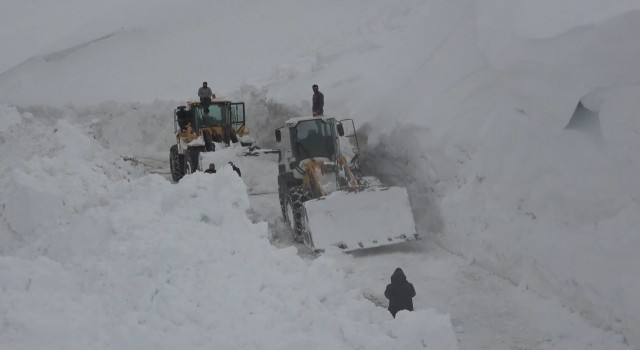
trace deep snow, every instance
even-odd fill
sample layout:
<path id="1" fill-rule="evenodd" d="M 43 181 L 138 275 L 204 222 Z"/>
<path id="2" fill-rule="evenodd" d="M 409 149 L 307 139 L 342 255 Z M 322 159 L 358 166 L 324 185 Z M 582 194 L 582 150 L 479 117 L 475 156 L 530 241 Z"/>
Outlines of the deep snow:
<path id="1" fill-rule="evenodd" d="M 550 298 L 581 315 L 590 324 L 623 335 L 631 346 L 640 347 L 640 286 L 637 279 L 640 215 L 640 148 L 638 108 L 640 4 L 636 1 L 421 0 L 328 2 L 180 1 L 66 1 L 5 3 L 0 14 L 2 58 L 0 63 L 1 143 L 3 158 L 1 168 L 3 290 L 18 291 L 5 269 L 43 273 L 43 264 L 62 275 L 61 280 L 82 281 L 77 269 L 54 266 L 65 256 L 92 256 L 100 244 L 119 244 L 110 235 L 84 235 L 94 220 L 87 210 L 108 206 L 109 201 L 127 203 L 115 193 L 137 192 L 136 187 L 124 191 L 119 182 L 156 183 L 161 179 L 142 177 L 143 169 L 126 163 L 118 155 L 165 157 L 171 140 L 170 111 L 181 101 L 194 95 L 202 80 L 208 80 L 217 95 L 241 99 L 248 103 L 250 129 L 260 143 L 270 146 L 273 127 L 292 116 L 308 113 L 312 82 L 319 84 L 327 99 L 326 112 L 357 119 L 368 168 L 391 184 L 408 187 L 418 228 L 429 235 L 430 241 L 544 298 Z M 590 122 L 569 125 L 579 101 L 595 115 Z M 73 294 L 68 298 L 101 300 L 100 294 L 50 287 Z M 38 341 L 17 328 L 6 334 Z M 119 261 L 104 252 L 102 263 Z M 86 239 L 86 244 L 70 249 L 78 239 Z M 211 15 L 222 7 L 227 16 Z M 21 105 L 19 112 L 7 105 Z"/>
<path id="2" fill-rule="evenodd" d="M 175 185 L 159 175 L 143 175 L 138 167 L 131 166 L 62 117 L 49 127 L 29 115 L 8 109 L 3 111 L 14 123 L 2 132 L 2 154 L 11 154 L 11 147 L 20 146 L 20 154 L 30 156 L 26 162 L 19 158 L 10 158 L 3 163 L 3 225 L 3 240 L 0 270 L 2 323 L 1 348 L 22 349 L 54 348 L 59 349 L 146 349 L 205 348 L 245 349 L 357 349 L 419 348 L 424 343 L 435 349 L 457 349 L 457 342 L 448 316 L 429 309 L 403 314 L 394 320 L 386 310 L 366 300 L 360 290 L 347 286 L 345 274 L 331 257 L 306 261 L 299 257 L 295 248 L 279 249 L 270 244 L 266 222 L 253 223 L 248 219 L 249 199 L 246 186 L 230 167 L 223 167 L 214 175 L 199 173 L 188 176 Z M 38 135 L 41 143 L 30 143 Z"/>

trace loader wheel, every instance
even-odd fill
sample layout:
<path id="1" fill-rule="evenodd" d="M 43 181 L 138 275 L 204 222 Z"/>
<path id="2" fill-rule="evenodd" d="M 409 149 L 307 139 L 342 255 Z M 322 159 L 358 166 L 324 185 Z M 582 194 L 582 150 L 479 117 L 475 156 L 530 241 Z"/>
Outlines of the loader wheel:
<path id="1" fill-rule="evenodd" d="M 204 130 L 206 131 L 203 131 L 203 138 L 205 146 L 205 151 L 207 152 L 211 152 L 215 151 L 215 145 L 213 141 L 213 138 L 211 134 L 208 130 Z"/>
<path id="2" fill-rule="evenodd" d="M 173 182 L 178 182 L 185 174 L 185 162 L 184 155 L 179 154 L 178 149 L 178 145 L 173 145 L 170 149 L 170 168 Z"/>
<path id="3" fill-rule="evenodd" d="M 308 217 L 306 209 L 305 209 L 303 205 L 301 215 L 301 224 L 303 229 L 302 236 L 305 245 L 311 249 L 313 251 L 315 251 L 314 245 L 309 226 L 308 221 Z"/>
<path id="4" fill-rule="evenodd" d="M 281 210 L 282 216 L 284 219 L 284 220 L 288 222 L 287 219 L 287 207 L 286 203 L 287 199 L 287 196 L 283 189 L 280 186 L 279 191 L 279 199 Z"/>
<path id="5" fill-rule="evenodd" d="M 286 221 L 289 223 L 294 240 L 301 243 L 303 240 L 303 234 L 305 230 L 305 225 L 303 217 L 304 211 L 303 203 L 313 198 L 311 192 L 308 188 L 297 186 L 290 189 L 285 203 L 286 209 Z"/>

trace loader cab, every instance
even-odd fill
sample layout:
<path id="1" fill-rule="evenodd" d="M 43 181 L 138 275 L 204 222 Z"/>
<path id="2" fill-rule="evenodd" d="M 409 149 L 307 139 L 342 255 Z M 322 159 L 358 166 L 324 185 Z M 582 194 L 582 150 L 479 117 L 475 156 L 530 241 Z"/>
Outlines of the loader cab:
<path id="1" fill-rule="evenodd" d="M 245 109 L 244 103 L 240 102 L 234 103 L 226 101 L 221 103 L 199 104 L 192 107 L 195 117 L 196 125 L 201 127 L 216 126 L 228 124 L 231 125 L 234 130 L 238 131 L 241 127 L 245 126 Z"/>
<path id="2" fill-rule="evenodd" d="M 326 158 L 334 162 L 337 157 L 336 151 L 337 147 L 336 143 L 337 141 L 335 127 L 335 119 L 331 118 L 314 118 L 298 121 L 294 126 L 289 128 L 292 150 L 292 155 L 298 165 L 302 160 L 312 158 Z"/>
<path id="3" fill-rule="evenodd" d="M 188 103 L 188 110 L 183 105 L 176 110 L 176 116 L 178 121 L 182 119 L 186 122 L 179 123 L 182 130 L 187 123 L 190 123 L 193 130 L 197 131 L 203 128 L 230 126 L 238 136 L 243 136 L 249 134 L 246 128 L 245 113 L 245 104 L 242 102 L 234 102 L 223 100 L 210 103 L 201 103 L 198 101 L 192 101 Z"/>
<path id="4" fill-rule="evenodd" d="M 204 127 L 225 125 L 227 114 L 227 109 L 225 105 L 221 104 L 208 104 L 206 105 L 202 104 L 194 107 L 193 111 L 195 118 L 195 129 L 199 129 Z"/>

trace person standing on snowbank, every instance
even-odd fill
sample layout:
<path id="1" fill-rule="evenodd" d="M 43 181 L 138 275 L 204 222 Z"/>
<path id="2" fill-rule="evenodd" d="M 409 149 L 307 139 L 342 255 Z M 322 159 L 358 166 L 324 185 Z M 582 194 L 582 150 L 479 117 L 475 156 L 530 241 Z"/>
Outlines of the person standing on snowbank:
<path id="1" fill-rule="evenodd" d="M 323 116 L 324 96 L 318 89 L 318 84 L 313 84 L 312 89 L 314 93 L 312 99 L 312 115 L 315 116 Z"/>
<path id="2" fill-rule="evenodd" d="M 412 298 L 416 296 L 415 290 L 412 284 L 408 282 L 404 273 L 401 268 L 396 268 L 391 277 L 391 283 L 387 285 L 384 295 L 389 301 L 389 305 L 388 309 L 394 318 L 398 311 L 403 310 L 413 311 L 413 305 Z"/>

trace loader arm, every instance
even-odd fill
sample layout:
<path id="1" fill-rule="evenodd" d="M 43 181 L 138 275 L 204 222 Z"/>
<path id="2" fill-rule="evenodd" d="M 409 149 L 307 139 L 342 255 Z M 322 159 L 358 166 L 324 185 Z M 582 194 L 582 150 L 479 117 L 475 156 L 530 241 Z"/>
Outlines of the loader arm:
<path id="1" fill-rule="evenodd" d="M 359 184 L 355 176 L 351 170 L 347 161 L 346 157 L 343 155 L 341 155 L 338 160 L 338 164 L 342 166 L 345 170 L 349 187 L 353 189 L 358 187 L 360 185 Z"/>
<path id="2" fill-rule="evenodd" d="M 318 197 L 322 197 L 326 195 L 319 178 L 317 172 L 318 170 L 322 171 L 322 167 L 324 166 L 324 162 L 312 160 L 306 163 L 305 166 L 306 170 L 303 177 L 303 187 L 311 188 Z"/>

